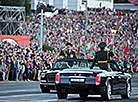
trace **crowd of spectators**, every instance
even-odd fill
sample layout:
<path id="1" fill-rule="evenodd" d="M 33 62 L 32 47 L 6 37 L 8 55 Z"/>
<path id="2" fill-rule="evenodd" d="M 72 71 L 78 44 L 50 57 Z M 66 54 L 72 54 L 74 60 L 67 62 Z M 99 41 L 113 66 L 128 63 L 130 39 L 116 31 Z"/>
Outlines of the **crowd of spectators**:
<path id="1" fill-rule="evenodd" d="M 28 19 L 26 22 L 28 29 L 25 28 L 25 25 L 23 25 L 23 29 L 25 33 L 31 37 L 31 44 L 30 48 L 25 48 L 27 47 L 22 48 L 18 46 L 13 46 L 5 42 L 6 43 L 1 43 L 1 47 L 0 49 L 1 55 L 0 57 L 3 69 L 4 69 L 5 64 L 8 71 L 5 72 L 5 76 L 10 80 L 19 80 L 19 76 L 21 73 L 20 79 L 21 81 L 24 77 L 25 79 L 23 80 L 29 80 L 29 72 L 33 73 L 33 80 L 39 80 L 39 75 L 40 71 L 44 69 L 48 69 L 48 66 L 50 66 L 49 69 L 58 57 L 61 50 L 65 48 L 65 44 L 70 41 L 73 45 L 73 50 L 77 52 L 80 39 L 80 35 L 83 35 L 85 30 L 85 17 L 83 12 L 64 9 L 61 9 L 62 13 L 58 14 L 53 17 L 44 17 L 44 23 L 43 27 L 44 31 L 43 38 L 43 44 L 45 44 L 52 47 L 54 50 L 51 51 L 41 52 L 37 49 L 40 43 L 40 33 L 41 17 L 34 13 L 27 17 Z M 138 15 L 135 13 L 125 13 L 109 9 L 101 8 L 89 8 L 88 11 L 88 21 L 86 38 L 88 42 L 88 40 L 94 38 L 94 50 L 96 51 L 98 50 L 98 46 L 97 46 L 100 42 L 105 41 L 108 39 L 108 41 L 112 39 L 114 48 L 113 51 L 115 55 L 113 59 L 118 61 L 120 63 L 126 61 L 131 65 L 127 67 L 134 66 L 138 66 L 138 47 L 135 51 L 132 47 L 133 44 L 138 41 Z M 124 54 L 125 44 L 130 41 L 130 47 L 128 52 Z M 81 54 L 80 58 L 82 58 L 84 54 L 84 39 L 82 39 Z M 112 34 L 111 29 L 117 30 L 116 34 Z M 116 23 L 121 16 L 122 19 L 120 23 Z M 15 68 L 14 69 L 14 70 L 11 68 L 16 66 L 20 66 Z M 89 58 L 94 58 L 94 53 L 91 57 Z M 20 32 L 21 34 L 25 34 L 21 31 Z M 10 76 L 9 78 L 7 77 Z"/>
<path id="2" fill-rule="evenodd" d="M 28 48 L 26 47 L 22 47 L 15 45 L 13 45 L 5 41 L 6 42 L 0 42 L 0 76 L 0 80 L 4 80 L 19 81 L 25 81 L 36 80 L 34 81 L 40 80 L 40 73 L 44 70 L 50 69 L 52 66 L 52 62 L 51 64 L 49 55 L 50 56 L 48 52 L 41 52 L 37 50 L 38 48 L 37 44 L 33 45 Z"/>

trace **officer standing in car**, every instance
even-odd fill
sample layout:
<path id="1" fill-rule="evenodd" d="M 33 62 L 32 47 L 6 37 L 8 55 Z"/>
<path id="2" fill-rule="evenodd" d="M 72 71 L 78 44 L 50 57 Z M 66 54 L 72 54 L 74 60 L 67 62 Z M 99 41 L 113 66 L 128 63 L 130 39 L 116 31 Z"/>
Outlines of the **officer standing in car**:
<path id="1" fill-rule="evenodd" d="M 67 44 L 66 42 L 67 49 L 65 51 L 61 50 L 60 54 L 62 57 L 63 55 L 65 59 L 71 59 L 76 58 L 75 50 L 74 52 L 72 49 L 72 44 L 68 42 Z"/>
<path id="2" fill-rule="evenodd" d="M 111 50 L 109 51 L 104 51 L 105 46 L 106 48 L 106 43 L 105 42 L 101 42 L 98 46 L 99 46 L 101 50 L 97 52 L 96 52 L 94 60 L 92 66 L 93 69 L 95 62 L 98 62 L 98 66 L 102 69 L 104 70 L 108 70 L 107 61 L 108 59 L 109 61 L 111 56 L 112 58 L 114 55 L 112 51 Z"/>

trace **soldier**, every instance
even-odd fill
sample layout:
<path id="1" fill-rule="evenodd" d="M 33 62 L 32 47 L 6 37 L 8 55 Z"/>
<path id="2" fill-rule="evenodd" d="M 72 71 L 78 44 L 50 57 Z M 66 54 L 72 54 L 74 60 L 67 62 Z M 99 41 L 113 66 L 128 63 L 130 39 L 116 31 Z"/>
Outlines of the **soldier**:
<path id="1" fill-rule="evenodd" d="M 108 70 L 107 64 L 107 60 L 110 60 L 110 55 L 111 57 L 115 55 L 113 53 L 110 49 L 110 51 L 104 51 L 105 46 L 106 48 L 106 43 L 105 42 L 101 42 L 98 46 L 99 46 L 101 50 L 97 52 L 96 53 L 93 64 L 92 65 L 92 69 L 94 66 L 95 62 L 98 62 L 98 66 L 102 69 L 104 70 Z"/>
<path id="2" fill-rule="evenodd" d="M 76 54 L 75 53 L 72 49 L 72 44 L 68 42 L 66 45 L 67 46 L 67 50 L 63 51 L 62 49 L 60 55 L 63 56 L 65 57 L 63 58 L 69 59 L 76 58 Z"/>

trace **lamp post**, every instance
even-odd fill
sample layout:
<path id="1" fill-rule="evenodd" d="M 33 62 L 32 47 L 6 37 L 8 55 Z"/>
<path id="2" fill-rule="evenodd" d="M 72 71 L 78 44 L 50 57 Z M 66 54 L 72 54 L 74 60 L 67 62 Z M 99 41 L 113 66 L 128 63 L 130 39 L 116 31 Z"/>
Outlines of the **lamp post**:
<path id="1" fill-rule="evenodd" d="M 88 18 L 87 5 L 87 0 L 82 0 L 82 4 L 86 5 L 85 6 L 85 30 L 84 34 L 85 36 L 85 40 L 84 53 L 84 59 L 88 58 L 87 57 L 86 52 L 86 46 L 87 36 L 86 38 L 87 32 L 87 28 L 88 22 Z"/>
<path id="2" fill-rule="evenodd" d="M 111 31 L 113 38 L 113 47 L 114 45 L 114 39 L 115 35 L 117 32 L 118 31 L 114 29 L 112 30 Z M 114 53 L 114 48 L 113 51 Z"/>
<path id="3" fill-rule="evenodd" d="M 41 6 L 41 38 L 40 43 L 41 53 L 42 51 L 42 45 L 43 33 L 43 8 Z"/>

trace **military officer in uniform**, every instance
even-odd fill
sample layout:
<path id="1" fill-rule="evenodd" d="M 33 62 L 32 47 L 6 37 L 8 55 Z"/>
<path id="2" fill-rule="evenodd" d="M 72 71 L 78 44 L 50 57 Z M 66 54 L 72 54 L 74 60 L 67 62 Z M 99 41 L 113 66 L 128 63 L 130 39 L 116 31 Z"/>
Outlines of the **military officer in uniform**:
<path id="1" fill-rule="evenodd" d="M 76 54 L 75 53 L 72 49 L 72 44 L 68 42 L 67 44 L 66 42 L 67 50 L 63 51 L 62 49 L 60 54 L 62 57 L 63 55 L 65 59 L 71 59 L 76 58 Z"/>
<path id="2" fill-rule="evenodd" d="M 108 70 L 107 61 L 108 59 L 109 61 L 111 56 L 112 58 L 114 55 L 112 51 L 111 50 L 109 51 L 104 51 L 105 46 L 106 48 L 106 43 L 105 42 L 101 42 L 98 46 L 99 46 L 101 50 L 97 52 L 96 52 L 95 56 L 94 61 L 91 68 L 93 68 L 96 61 L 97 63 L 98 61 L 98 65 L 101 69 L 105 70 Z"/>

